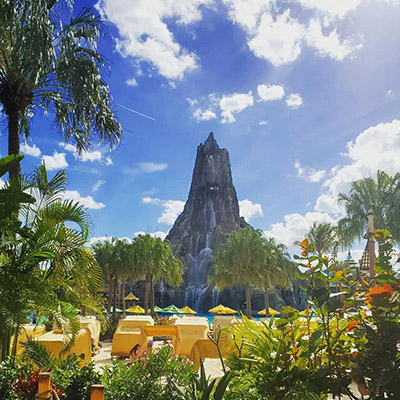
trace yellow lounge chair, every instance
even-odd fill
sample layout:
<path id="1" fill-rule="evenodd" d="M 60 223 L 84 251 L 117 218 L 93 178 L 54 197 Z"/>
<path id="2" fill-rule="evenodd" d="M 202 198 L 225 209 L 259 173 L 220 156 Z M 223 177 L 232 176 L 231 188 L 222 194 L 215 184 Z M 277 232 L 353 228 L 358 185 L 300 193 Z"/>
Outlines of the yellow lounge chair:
<path id="1" fill-rule="evenodd" d="M 129 357 L 129 352 L 136 344 L 140 343 L 141 329 L 146 326 L 154 326 L 154 321 L 152 317 L 147 315 L 143 315 L 141 316 L 129 316 L 123 319 L 119 320 L 118 325 L 113 337 L 111 357 L 117 356 L 122 357 Z"/>
<path id="2" fill-rule="evenodd" d="M 196 341 L 201 340 L 207 339 L 207 335 L 209 331 L 209 326 L 207 318 L 201 317 L 185 317 L 175 320 L 175 326 L 179 328 L 180 336 L 181 339 L 180 348 L 177 354 L 189 356 L 191 352 L 193 346 Z"/>

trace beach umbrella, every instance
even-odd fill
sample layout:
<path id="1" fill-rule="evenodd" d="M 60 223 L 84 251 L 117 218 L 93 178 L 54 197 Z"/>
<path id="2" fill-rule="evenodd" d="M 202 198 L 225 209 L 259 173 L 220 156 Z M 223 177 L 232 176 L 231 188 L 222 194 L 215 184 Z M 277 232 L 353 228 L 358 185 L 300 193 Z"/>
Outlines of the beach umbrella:
<path id="1" fill-rule="evenodd" d="M 211 312 L 209 313 L 224 314 L 233 314 L 237 313 L 237 311 L 230 308 L 222 305 L 221 304 L 207 311 Z"/>
<path id="2" fill-rule="evenodd" d="M 139 314 L 144 314 L 145 312 L 145 310 L 143 308 L 138 305 L 135 306 L 127 309 L 126 312 L 134 313 Z"/>
<path id="3" fill-rule="evenodd" d="M 184 312 L 180 310 L 177 306 L 173 305 L 171 305 L 162 309 L 162 312 L 167 313 L 179 314 L 183 314 Z"/>
<path id="4" fill-rule="evenodd" d="M 186 313 L 187 314 L 196 314 L 197 312 L 189 307 L 190 306 L 186 306 L 180 309 L 180 310 Z"/>
<path id="5" fill-rule="evenodd" d="M 125 298 L 125 300 L 128 300 L 137 301 L 140 299 L 138 298 L 137 298 L 132 292 L 128 294 Z"/>
<path id="6" fill-rule="evenodd" d="M 123 312 L 122 311 L 121 309 L 117 308 L 116 307 L 116 312 L 119 313 Z M 112 314 L 113 310 L 113 306 L 110 307 L 110 311 Z"/>
<path id="7" fill-rule="evenodd" d="M 269 307 L 269 314 L 272 315 L 278 315 L 281 314 L 277 311 Z M 266 309 L 264 309 L 260 311 L 259 310 L 258 315 L 266 315 Z"/>
<path id="8" fill-rule="evenodd" d="M 163 309 L 157 306 L 155 306 L 154 309 L 155 312 L 163 312 Z M 150 314 L 151 310 L 151 309 L 148 310 Z"/>

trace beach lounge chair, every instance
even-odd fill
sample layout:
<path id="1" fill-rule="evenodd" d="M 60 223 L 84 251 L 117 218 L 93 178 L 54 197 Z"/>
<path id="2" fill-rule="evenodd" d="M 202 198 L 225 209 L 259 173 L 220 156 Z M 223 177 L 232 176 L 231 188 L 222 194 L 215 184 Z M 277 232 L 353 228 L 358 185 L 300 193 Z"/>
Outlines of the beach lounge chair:
<path id="1" fill-rule="evenodd" d="M 192 348 L 195 342 L 202 339 L 207 339 L 207 335 L 209 331 L 209 326 L 207 318 L 203 317 L 183 317 L 175 320 L 175 326 L 178 327 L 180 334 L 180 349 L 176 354 L 190 356 Z"/>
<path id="2" fill-rule="evenodd" d="M 81 357 L 81 365 L 83 365 L 90 361 L 92 356 L 91 345 L 91 334 L 89 330 L 85 328 L 86 329 L 81 329 L 72 347 L 66 352 L 60 353 L 64 348 L 69 339 L 69 335 L 65 335 L 62 331 L 56 330 L 51 331 L 40 336 L 36 338 L 37 341 L 45 346 L 47 350 L 51 352 L 55 357 L 61 356 L 61 358 L 66 358 L 70 354 L 74 353 Z"/>
<path id="3" fill-rule="evenodd" d="M 154 321 L 152 317 L 147 315 L 141 315 L 139 316 L 127 316 L 126 318 L 119 320 L 118 325 L 113 337 L 112 348 L 111 353 L 111 357 L 117 356 L 122 357 L 129 357 L 129 352 L 136 344 L 140 343 L 141 331 L 142 327 L 154 325 Z"/>

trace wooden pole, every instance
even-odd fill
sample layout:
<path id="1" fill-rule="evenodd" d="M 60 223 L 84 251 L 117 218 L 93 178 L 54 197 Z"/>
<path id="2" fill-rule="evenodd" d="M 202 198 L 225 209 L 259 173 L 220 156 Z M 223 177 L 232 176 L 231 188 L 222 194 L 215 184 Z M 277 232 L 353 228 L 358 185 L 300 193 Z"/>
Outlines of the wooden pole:
<path id="1" fill-rule="evenodd" d="M 91 388 L 91 393 L 90 400 L 104 400 L 105 391 L 105 387 L 106 386 L 97 384 L 98 385 L 92 385 Z"/>
<path id="2" fill-rule="evenodd" d="M 51 374 L 48 372 L 41 372 L 43 373 L 39 373 L 38 386 L 38 391 L 37 398 L 42 399 L 46 399 L 51 398 L 50 386 L 51 382 Z"/>
<path id="3" fill-rule="evenodd" d="M 367 237 L 368 242 L 369 262 L 369 266 L 370 278 L 372 278 L 376 275 L 374 267 L 376 262 L 375 243 L 374 236 L 375 232 L 374 225 L 374 213 L 372 209 L 370 209 L 368 213 Z"/>

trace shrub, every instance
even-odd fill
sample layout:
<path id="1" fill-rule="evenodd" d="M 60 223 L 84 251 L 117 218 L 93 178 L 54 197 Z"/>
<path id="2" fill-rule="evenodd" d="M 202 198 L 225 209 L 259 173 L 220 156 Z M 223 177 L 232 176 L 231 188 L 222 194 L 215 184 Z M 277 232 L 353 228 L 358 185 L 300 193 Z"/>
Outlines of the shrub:
<path id="1" fill-rule="evenodd" d="M 152 351 L 148 357 L 139 360 L 130 364 L 118 361 L 113 362 L 112 366 L 105 366 L 102 378 L 102 383 L 106 385 L 106 400 L 126 400 L 130 399 L 141 400 L 150 399 L 154 400 L 169 399 L 167 400 L 181 399 L 179 392 L 176 387 L 184 388 L 189 386 L 194 377 L 195 372 L 191 364 L 186 358 L 173 355 L 170 348 L 163 347 L 158 350 Z"/>

